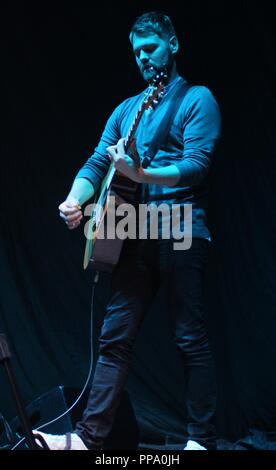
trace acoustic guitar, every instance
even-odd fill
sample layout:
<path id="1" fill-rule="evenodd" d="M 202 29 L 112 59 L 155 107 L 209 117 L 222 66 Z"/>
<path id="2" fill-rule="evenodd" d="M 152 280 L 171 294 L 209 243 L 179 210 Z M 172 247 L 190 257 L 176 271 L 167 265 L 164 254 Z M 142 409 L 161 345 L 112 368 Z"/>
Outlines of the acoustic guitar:
<path id="1" fill-rule="evenodd" d="M 110 208 L 111 195 L 115 196 L 116 205 L 122 202 L 130 202 L 135 193 L 137 188 L 137 184 L 116 171 L 113 161 L 112 162 L 98 192 L 96 193 L 92 206 L 92 210 L 90 214 L 85 210 L 85 215 L 91 216 L 85 227 L 86 243 L 83 264 L 85 270 L 89 264 L 94 269 L 98 271 L 112 272 L 118 262 L 124 240 L 119 238 L 115 233 L 115 237 L 109 238 L 106 234 L 106 222 L 107 212 Z M 155 108 L 161 99 L 163 94 L 163 90 L 167 79 L 167 74 L 163 71 L 156 74 L 146 91 L 140 104 L 126 136 L 124 144 L 126 153 L 130 149 L 132 153 L 128 155 L 133 159 L 136 166 L 140 167 L 140 159 L 136 151 L 135 140 L 135 134 L 143 114 L 150 107 Z"/>

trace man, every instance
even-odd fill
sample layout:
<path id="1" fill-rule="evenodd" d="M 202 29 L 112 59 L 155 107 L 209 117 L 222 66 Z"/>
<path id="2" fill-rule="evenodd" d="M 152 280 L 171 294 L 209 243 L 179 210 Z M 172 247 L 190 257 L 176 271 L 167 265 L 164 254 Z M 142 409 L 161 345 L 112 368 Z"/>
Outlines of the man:
<path id="1" fill-rule="evenodd" d="M 166 239 L 126 240 L 117 266 L 113 272 L 111 294 L 105 315 L 99 342 L 99 355 L 88 402 L 81 421 L 77 423 L 75 432 L 71 434 L 70 449 L 100 449 L 111 428 L 129 369 L 133 345 L 143 318 L 160 286 L 165 286 L 175 339 L 183 357 L 183 373 L 186 381 L 187 428 L 189 437 L 185 450 L 203 450 L 216 448 L 216 436 L 214 423 L 215 405 L 215 382 L 213 362 L 206 333 L 203 300 L 204 273 L 210 237 L 206 222 L 208 178 L 212 157 L 220 131 L 220 113 L 216 102 L 211 92 L 204 86 L 191 86 L 183 97 L 171 124 L 167 138 L 162 142 L 149 166 L 143 165 L 137 168 L 125 151 L 124 140 L 141 98 L 142 94 L 126 100 L 115 109 L 108 121 L 98 146 L 78 174 L 67 198 L 59 207 L 61 217 L 71 230 L 79 226 L 83 215 L 80 207 L 91 198 L 100 185 L 112 160 L 117 170 L 139 184 L 140 191 L 135 202 L 177 204 L 182 208 L 192 203 L 192 243 L 189 249 L 177 251 L 173 249 L 173 238 Z M 176 87 L 186 82 L 178 73 L 175 58 L 179 45 L 171 20 L 161 13 L 151 12 L 140 16 L 133 25 L 130 35 L 130 40 L 139 69 L 145 81 L 149 84 L 155 74 L 165 69 L 168 75 L 164 97 L 155 109 L 145 112 L 138 127 L 136 137 L 136 148 L 142 162 L 157 127 L 166 116 L 167 107 Z M 66 445 L 66 436 L 57 436 L 41 433 L 51 450 L 63 450 Z M 185 221 L 182 216 L 180 221 L 185 230 Z"/>

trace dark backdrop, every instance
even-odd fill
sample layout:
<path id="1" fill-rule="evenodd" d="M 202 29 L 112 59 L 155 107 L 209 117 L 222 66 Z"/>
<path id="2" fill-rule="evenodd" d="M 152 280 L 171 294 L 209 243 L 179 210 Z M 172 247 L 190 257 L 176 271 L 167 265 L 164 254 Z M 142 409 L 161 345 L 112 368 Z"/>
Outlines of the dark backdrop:
<path id="1" fill-rule="evenodd" d="M 275 37 L 272 12 L 265 3 L 239 2 L 178 2 L 100 2 L 85 6 L 51 6 L 47 3 L 34 6 L 13 3 L 1 9 L 1 104 L 3 119 L 1 126 L 1 264 L 1 331 L 7 335 L 13 355 L 12 363 L 24 402 L 29 403 L 58 385 L 81 388 L 85 381 L 89 363 L 89 318 L 91 287 L 91 274 L 82 270 L 84 242 L 83 230 L 68 232 L 58 216 L 57 206 L 66 197 L 76 172 L 92 152 L 108 115 L 121 100 L 140 91 L 144 85 L 138 73 L 128 40 L 128 32 L 135 18 L 145 11 L 158 8 L 170 15 L 175 24 L 181 44 L 178 60 L 179 70 L 190 82 L 209 86 L 219 102 L 223 118 L 223 137 L 212 174 L 210 221 L 214 238 L 209 264 L 206 295 L 211 341 L 215 356 L 218 380 L 218 429 L 220 438 L 235 442 L 257 431 L 273 439 L 276 421 L 275 265 L 275 136 L 274 127 Z M 170 433 L 180 439 L 184 434 L 185 407 L 184 402 L 185 379 L 181 371 L 180 361 L 169 332 L 167 315 L 160 294 L 138 337 L 128 388 L 142 434 L 141 441 L 161 443 Z M 95 337 L 99 330 L 109 289 L 109 275 L 102 275 L 96 292 L 95 313 Z M 0 410 L 8 420 L 17 414 L 4 371 L 0 370 L 1 393 Z"/>

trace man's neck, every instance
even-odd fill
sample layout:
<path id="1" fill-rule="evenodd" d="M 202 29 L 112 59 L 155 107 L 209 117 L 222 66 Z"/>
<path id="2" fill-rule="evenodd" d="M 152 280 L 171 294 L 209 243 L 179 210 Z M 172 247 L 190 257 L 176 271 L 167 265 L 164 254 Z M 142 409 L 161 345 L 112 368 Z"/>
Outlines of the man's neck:
<path id="1" fill-rule="evenodd" d="M 171 83 L 173 80 L 179 76 L 176 66 L 176 65 L 174 62 L 169 78 L 167 82 L 167 84 Z"/>

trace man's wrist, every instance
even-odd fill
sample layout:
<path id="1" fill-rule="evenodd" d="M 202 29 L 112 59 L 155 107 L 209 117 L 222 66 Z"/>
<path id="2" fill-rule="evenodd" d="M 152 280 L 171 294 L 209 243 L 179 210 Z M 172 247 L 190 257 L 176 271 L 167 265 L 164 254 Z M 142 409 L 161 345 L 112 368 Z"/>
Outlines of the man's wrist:
<path id="1" fill-rule="evenodd" d="M 177 166 L 173 164 L 165 167 L 155 168 L 149 168 L 145 169 L 141 167 L 138 170 L 138 182 L 140 183 L 157 184 L 166 186 L 171 187 L 176 186 L 180 178 L 180 172 Z"/>
<path id="2" fill-rule="evenodd" d="M 74 206 L 79 209 L 81 209 L 81 205 L 79 199 L 73 196 L 68 195 L 67 200 L 66 198 L 66 202 L 68 202 L 72 207 Z"/>
<path id="3" fill-rule="evenodd" d="M 141 183 L 146 183 L 146 178 L 147 174 L 145 170 L 141 165 L 138 169 L 138 181 L 136 182 Z"/>

